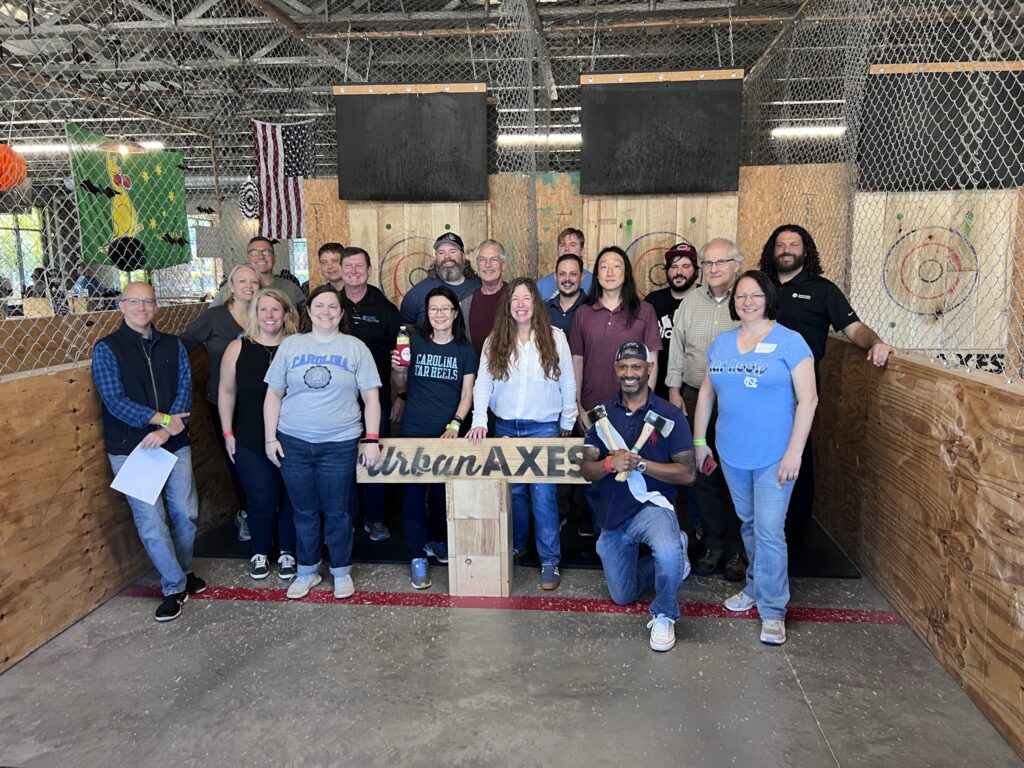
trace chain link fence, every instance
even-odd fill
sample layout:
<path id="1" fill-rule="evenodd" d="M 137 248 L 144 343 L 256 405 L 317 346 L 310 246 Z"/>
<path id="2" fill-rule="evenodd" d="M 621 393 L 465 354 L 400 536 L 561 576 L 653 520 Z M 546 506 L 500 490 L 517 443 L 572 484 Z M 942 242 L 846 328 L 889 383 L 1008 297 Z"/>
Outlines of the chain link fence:
<path id="1" fill-rule="evenodd" d="M 825 273 L 848 293 L 861 318 L 892 344 L 960 366 L 1020 379 L 1024 305 L 1019 205 L 1024 31 L 1018 5 L 994 0 L 824 0 L 742 3 L 729 0 L 618 2 L 611 0 L 423 2 L 329 0 L 315 9 L 294 0 L 40 0 L 0 6 L 0 143 L 15 147 L 27 165 L 27 182 L 0 194 L 0 302 L 6 315 L 29 315 L 49 354 L 8 338 L 0 346 L 0 374 L 87 358 L 91 343 L 88 313 L 107 308 L 130 275 L 151 278 L 164 305 L 193 303 L 213 293 L 259 225 L 239 211 L 238 192 L 256 170 L 250 121 L 313 122 L 316 177 L 329 178 L 337 172 L 332 86 L 349 82 L 487 82 L 490 100 L 490 170 L 497 182 L 522 190 L 502 219 L 513 275 L 538 271 L 537 204 L 533 181 L 541 173 L 579 171 L 580 74 L 595 71 L 665 71 L 732 67 L 745 69 L 741 162 L 754 194 L 739 197 L 766 237 L 783 216 L 809 227 L 820 245 Z M 116 241 L 130 236 L 180 253 L 177 262 L 114 260 Z M 279 265 L 303 276 L 304 241 L 278 245 Z M 157 182 L 152 153 L 166 154 L 176 187 Z M 84 147 L 103 163 L 87 178 L 72 150 Z M 783 184 L 760 188 L 757 169 L 782 169 Z M 113 213 L 127 178 L 135 213 Z M 745 245 L 748 262 L 756 262 L 761 241 Z"/>

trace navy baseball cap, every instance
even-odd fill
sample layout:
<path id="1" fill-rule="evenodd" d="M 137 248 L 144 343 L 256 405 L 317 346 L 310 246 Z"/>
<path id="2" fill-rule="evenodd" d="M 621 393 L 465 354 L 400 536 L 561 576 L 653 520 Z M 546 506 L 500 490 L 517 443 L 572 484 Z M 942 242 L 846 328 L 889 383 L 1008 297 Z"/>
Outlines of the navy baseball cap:
<path id="1" fill-rule="evenodd" d="M 639 359 L 646 362 L 649 358 L 649 353 L 647 347 L 643 344 L 632 340 L 621 345 L 616 353 L 615 358 L 616 363 L 625 359 Z"/>
<path id="2" fill-rule="evenodd" d="M 460 236 L 452 232 L 446 232 L 437 238 L 433 246 L 435 253 L 441 245 L 448 244 L 452 245 L 458 248 L 461 252 L 465 253 L 464 243 Z"/>

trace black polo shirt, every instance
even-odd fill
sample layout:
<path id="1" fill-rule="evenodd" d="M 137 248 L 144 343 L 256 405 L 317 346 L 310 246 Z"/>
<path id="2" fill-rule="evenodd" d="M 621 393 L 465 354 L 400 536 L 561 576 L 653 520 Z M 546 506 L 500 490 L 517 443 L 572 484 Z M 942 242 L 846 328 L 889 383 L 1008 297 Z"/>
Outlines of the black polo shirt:
<path id="1" fill-rule="evenodd" d="M 810 276 L 803 270 L 785 284 L 774 280 L 778 294 L 780 313 L 778 320 L 782 325 L 800 333 L 812 351 L 816 366 L 825 355 L 827 338 L 830 326 L 840 332 L 859 318 L 840 289 L 832 282 L 821 276 Z"/>

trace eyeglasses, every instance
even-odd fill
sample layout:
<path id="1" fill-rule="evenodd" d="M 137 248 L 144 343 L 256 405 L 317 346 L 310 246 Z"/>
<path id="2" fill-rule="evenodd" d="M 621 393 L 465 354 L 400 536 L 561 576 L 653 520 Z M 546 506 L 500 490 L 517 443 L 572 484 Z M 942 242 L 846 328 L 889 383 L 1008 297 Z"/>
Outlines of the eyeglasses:
<path id="1" fill-rule="evenodd" d="M 430 315 L 447 315 L 452 313 L 455 311 L 454 308 L 449 306 L 450 307 L 431 307 L 426 311 Z"/>
<path id="2" fill-rule="evenodd" d="M 273 249 L 251 249 L 247 251 L 247 255 L 256 256 L 270 256 L 274 255 Z"/>
<path id="3" fill-rule="evenodd" d="M 765 293 L 753 293 L 749 294 L 743 293 L 745 294 L 736 294 L 734 299 L 738 302 L 746 301 L 748 299 L 756 301 L 761 301 L 765 299 Z"/>
<path id="4" fill-rule="evenodd" d="M 496 256 L 488 257 L 481 257 L 476 258 L 477 263 L 480 264 L 501 263 L 502 259 Z"/>
<path id="5" fill-rule="evenodd" d="M 154 299 L 144 299 L 131 297 L 129 298 L 123 298 L 121 302 L 134 307 L 141 305 L 147 307 L 155 307 L 158 302 Z"/>
<path id="6" fill-rule="evenodd" d="M 711 261 L 705 260 L 701 262 L 701 266 L 705 268 L 705 269 L 715 267 L 723 267 L 728 264 L 734 261 L 733 259 L 725 259 L 723 260 L 719 260 Z"/>

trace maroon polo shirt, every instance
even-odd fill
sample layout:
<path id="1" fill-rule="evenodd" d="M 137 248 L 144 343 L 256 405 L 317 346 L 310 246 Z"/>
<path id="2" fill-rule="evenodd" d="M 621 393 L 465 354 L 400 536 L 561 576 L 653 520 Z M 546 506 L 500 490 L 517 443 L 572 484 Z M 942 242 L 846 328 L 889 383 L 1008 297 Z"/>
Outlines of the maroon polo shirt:
<path id="1" fill-rule="evenodd" d="M 662 348 L 657 315 L 649 303 L 641 301 L 636 319 L 629 326 L 622 304 L 611 312 L 599 300 L 593 305 L 581 305 L 576 311 L 569 336 L 569 343 L 571 355 L 583 357 L 581 404 L 586 411 L 617 396 L 619 387 L 614 368 L 614 357 L 619 347 L 628 340 L 645 344 L 650 352 L 657 352 Z"/>
<path id="2" fill-rule="evenodd" d="M 493 329 L 499 305 L 507 289 L 507 285 L 503 285 L 499 291 L 488 296 L 478 289 L 473 295 L 468 320 L 471 340 L 479 359 L 484 342 Z"/>

